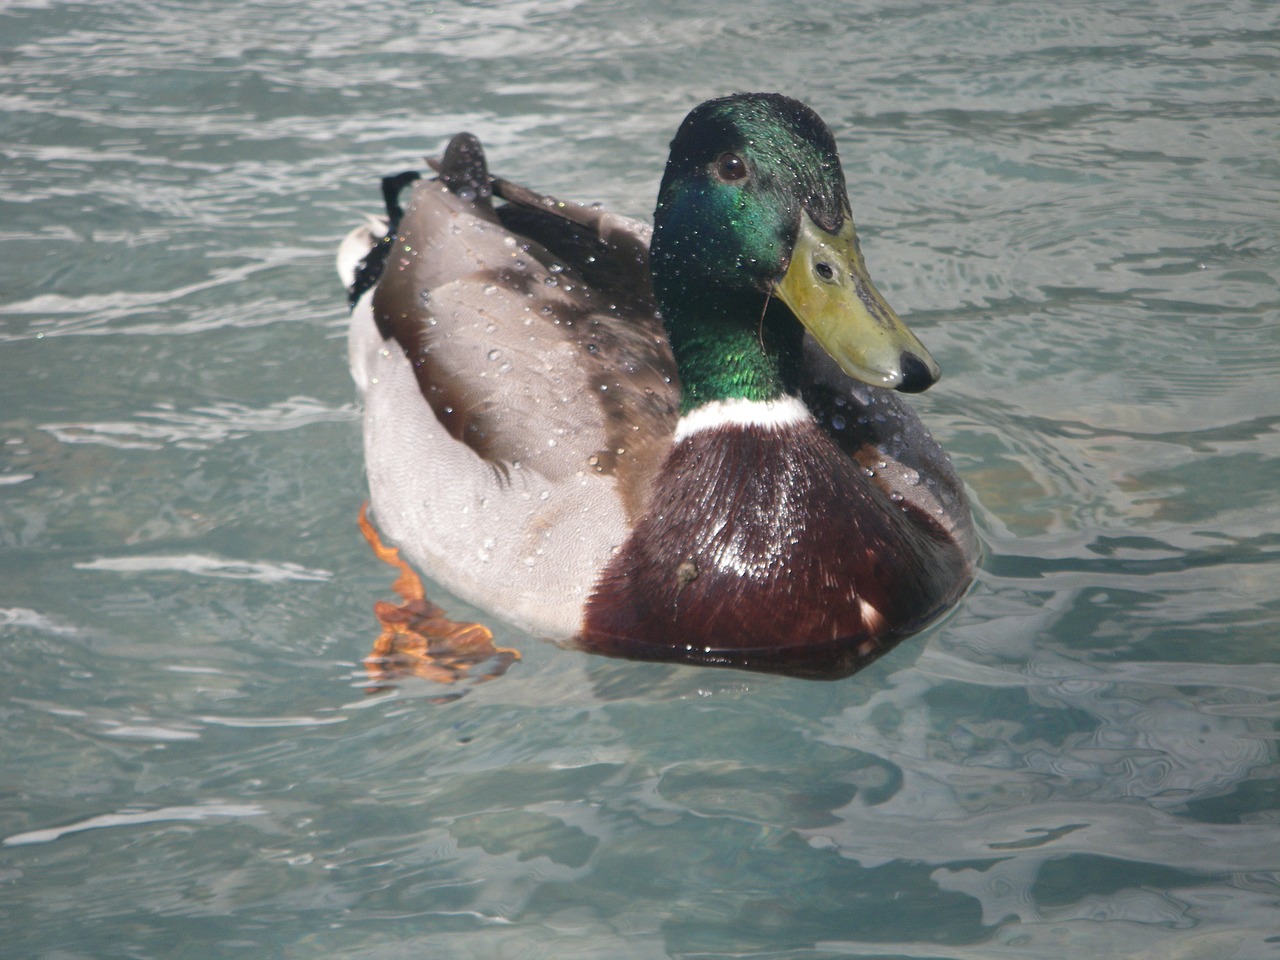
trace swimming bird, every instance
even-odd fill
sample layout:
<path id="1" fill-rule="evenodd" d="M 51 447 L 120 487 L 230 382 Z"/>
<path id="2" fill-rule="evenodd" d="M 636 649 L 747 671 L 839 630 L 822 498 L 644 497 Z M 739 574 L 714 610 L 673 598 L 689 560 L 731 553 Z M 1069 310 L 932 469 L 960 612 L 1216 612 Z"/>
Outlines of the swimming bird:
<path id="1" fill-rule="evenodd" d="M 411 172 L 383 181 L 387 215 L 349 234 L 337 257 L 352 305 L 348 361 L 364 403 L 364 452 L 371 500 L 378 527 L 411 563 L 456 595 L 540 636 L 599 654 L 831 678 L 847 676 L 936 619 L 959 599 L 972 579 L 978 548 L 965 492 L 947 457 L 899 394 L 923 391 L 939 378 L 939 366 L 872 284 L 860 249 L 835 139 L 812 108 L 780 94 L 738 94 L 702 103 L 679 125 L 661 182 L 653 224 L 546 196 L 490 174 L 480 141 L 466 132 L 453 137 L 428 179 Z"/>

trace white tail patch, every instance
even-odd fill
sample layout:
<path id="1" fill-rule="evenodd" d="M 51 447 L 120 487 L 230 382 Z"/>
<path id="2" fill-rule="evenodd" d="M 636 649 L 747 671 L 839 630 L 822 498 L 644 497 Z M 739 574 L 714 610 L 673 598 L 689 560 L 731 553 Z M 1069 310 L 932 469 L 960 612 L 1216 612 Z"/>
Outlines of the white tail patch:
<path id="1" fill-rule="evenodd" d="M 772 400 L 760 401 L 737 399 L 709 402 L 694 409 L 680 418 L 675 429 L 674 442 L 679 442 L 696 433 L 722 427 L 754 427 L 775 431 L 811 422 L 812 417 L 808 409 L 799 398 L 785 395 Z"/>
<path id="2" fill-rule="evenodd" d="M 357 271 L 361 262 L 387 231 L 387 222 L 384 218 L 367 217 L 367 223 L 352 230 L 340 244 L 335 265 L 339 276 L 345 288 L 349 291 L 354 284 Z"/>

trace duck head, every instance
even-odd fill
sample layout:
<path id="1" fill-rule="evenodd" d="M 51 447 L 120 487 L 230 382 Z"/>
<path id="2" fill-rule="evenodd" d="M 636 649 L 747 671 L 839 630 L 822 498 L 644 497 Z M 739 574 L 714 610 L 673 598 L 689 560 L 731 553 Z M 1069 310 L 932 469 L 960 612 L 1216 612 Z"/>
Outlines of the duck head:
<path id="1" fill-rule="evenodd" d="M 736 395 L 765 400 L 772 394 L 791 392 L 805 328 L 849 376 L 873 385 L 914 393 L 929 388 L 941 375 L 934 359 L 873 286 L 860 251 L 843 174 L 832 134 L 817 114 L 801 102 L 776 94 L 739 94 L 703 103 L 688 115 L 675 136 L 659 193 L 651 255 L 654 286 L 684 383 L 693 403 Z M 740 358 L 753 339 L 764 356 Z"/>

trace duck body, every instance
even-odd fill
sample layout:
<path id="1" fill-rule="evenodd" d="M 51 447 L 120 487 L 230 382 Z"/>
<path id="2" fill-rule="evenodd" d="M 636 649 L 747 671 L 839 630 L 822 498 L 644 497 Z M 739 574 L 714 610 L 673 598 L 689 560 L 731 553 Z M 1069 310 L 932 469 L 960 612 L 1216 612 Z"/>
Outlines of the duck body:
<path id="1" fill-rule="evenodd" d="M 848 375 L 918 390 L 936 378 L 936 366 L 869 285 L 852 287 L 855 306 L 871 318 L 870 351 L 856 354 L 823 297 L 847 275 L 860 283 L 864 273 L 853 232 L 833 141 L 809 108 L 776 95 L 740 95 L 700 106 L 678 133 L 660 195 L 656 237 L 647 224 L 596 209 L 554 200 L 489 175 L 478 141 L 463 133 L 450 143 L 433 179 L 414 179 L 403 209 L 397 197 L 409 178 L 386 181 L 388 223 L 358 229 L 345 241 L 338 260 L 353 305 L 348 359 L 363 400 L 366 470 L 377 524 L 410 561 L 451 592 L 536 634 L 601 654 L 735 667 L 826 678 L 848 675 L 942 614 L 970 583 L 977 550 L 965 494 L 946 456 L 897 394 Z"/>

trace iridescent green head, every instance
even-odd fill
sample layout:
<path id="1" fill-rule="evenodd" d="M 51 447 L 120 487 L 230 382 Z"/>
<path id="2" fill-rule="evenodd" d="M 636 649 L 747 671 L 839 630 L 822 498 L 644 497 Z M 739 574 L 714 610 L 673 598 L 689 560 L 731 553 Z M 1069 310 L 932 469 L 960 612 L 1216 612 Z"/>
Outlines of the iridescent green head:
<path id="1" fill-rule="evenodd" d="M 803 331 L 806 327 L 849 375 L 875 385 L 910 391 L 924 390 L 938 378 L 938 366 L 871 284 L 857 244 L 844 178 L 831 132 L 807 105 L 777 94 L 741 94 L 705 102 L 688 115 L 676 135 L 659 193 L 651 255 L 654 284 L 684 384 L 686 409 L 708 401 L 733 398 L 768 399 L 795 390 Z"/>

